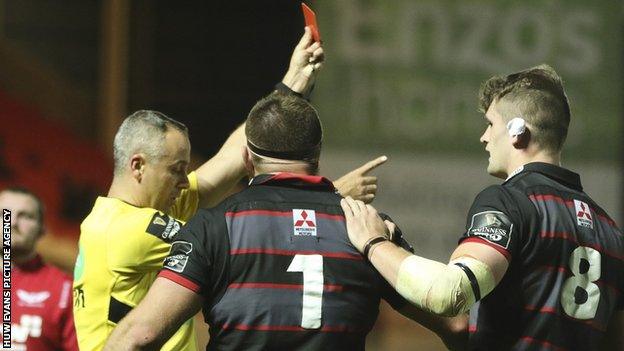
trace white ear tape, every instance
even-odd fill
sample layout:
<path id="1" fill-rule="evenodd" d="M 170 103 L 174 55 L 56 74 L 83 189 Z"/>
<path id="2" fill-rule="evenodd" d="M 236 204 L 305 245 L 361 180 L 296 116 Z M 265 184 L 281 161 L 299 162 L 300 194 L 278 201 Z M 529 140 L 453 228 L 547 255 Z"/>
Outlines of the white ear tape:
<path id="1" fill-rule="evenodd" d="M 509 135 L 513 137 L 522 134 L 526 131 L 526 123 L 524 119 L 519 117 L 517 117 L 512 119 L 508 122 L 506 126 L 508 130 Z"/>

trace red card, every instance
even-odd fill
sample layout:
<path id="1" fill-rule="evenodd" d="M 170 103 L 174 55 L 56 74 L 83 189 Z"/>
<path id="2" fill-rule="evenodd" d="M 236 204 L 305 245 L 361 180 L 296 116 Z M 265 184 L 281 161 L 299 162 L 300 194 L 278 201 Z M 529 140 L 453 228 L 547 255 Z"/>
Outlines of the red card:
<path id="1" fill-rule="evenodd" d="M 319 33 L 318 25 L 316 20 L 316 16 L 313 10 L 304 3 L 302 2 L 301 4 L 306 26 L 310 27 L 314 41 L 319 42 L 320 42 L 320 31 Z"/>

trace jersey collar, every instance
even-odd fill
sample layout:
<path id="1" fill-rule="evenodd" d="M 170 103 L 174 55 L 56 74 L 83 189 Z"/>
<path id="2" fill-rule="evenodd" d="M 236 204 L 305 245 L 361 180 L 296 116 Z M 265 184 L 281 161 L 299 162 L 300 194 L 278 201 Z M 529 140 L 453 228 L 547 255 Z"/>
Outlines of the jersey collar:
<path id="1" fill-rule="evenodd" d="M 265 174 L 261 174 L 251 179 L 248 186 L 263 185 L 290 186 L 309 188 L 314 188 L 315 190 L 319 190 L 335 192 L 336 190 L 332 182 L 328 179 L 321 176 L 317 176 L 284 172 L 278 172 L 280 173 Z"/>
<path id="2" fill-rule="evenodd" d="M 506 182 L 518 175 L 527 172 L 537 172 L 575 189 L 582 192 L 583 190 L 579 174 L 558 166 L 552 164 L 540 162 L 533 162 L 524 165 L 513 172 L 505 182 Z"/>

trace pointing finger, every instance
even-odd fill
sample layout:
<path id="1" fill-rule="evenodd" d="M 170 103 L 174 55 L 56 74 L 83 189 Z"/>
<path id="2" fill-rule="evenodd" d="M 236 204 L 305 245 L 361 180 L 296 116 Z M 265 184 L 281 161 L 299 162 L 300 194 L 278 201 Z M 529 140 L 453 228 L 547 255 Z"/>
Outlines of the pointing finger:
<path id="1" fill-rule="evenodd" d="M 362 166 L 356 170 L 362 174 L 366 174 L 372 170 L 386 162 L 388 160 L 387 156 L 384 155 L 377 158 L 366 163 Z"/>

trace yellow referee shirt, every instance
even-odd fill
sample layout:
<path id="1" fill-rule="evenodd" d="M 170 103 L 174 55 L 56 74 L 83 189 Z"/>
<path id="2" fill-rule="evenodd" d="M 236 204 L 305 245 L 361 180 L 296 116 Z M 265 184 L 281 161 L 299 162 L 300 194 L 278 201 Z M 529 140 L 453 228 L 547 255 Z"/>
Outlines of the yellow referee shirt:
<path id="1" fill-rule="evenodd" d="M 110 334 L 118 322 L 135 306 L 142 300 L 155 279 L 170 249 L 170 240 L 179 230 L 183 223 L 179 220 L 187 221 L 196 211 L 198 206 L 197 178 L 194 172 L 189 175 L 190 188 L 182 192 L 168 215 L 151 208 L 138 208 L 115 198 L 99 197 L 90 213 L 82 223 L 79 244 L 79 252 L 74 272 L 74 318 L 80 350 L 84 351 L 101 350 Z M 189 319 L 163 347 L 162 350 L 196 350 L 193 320 Z"/>

